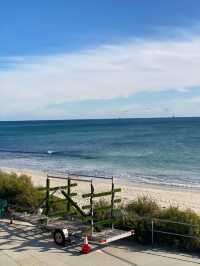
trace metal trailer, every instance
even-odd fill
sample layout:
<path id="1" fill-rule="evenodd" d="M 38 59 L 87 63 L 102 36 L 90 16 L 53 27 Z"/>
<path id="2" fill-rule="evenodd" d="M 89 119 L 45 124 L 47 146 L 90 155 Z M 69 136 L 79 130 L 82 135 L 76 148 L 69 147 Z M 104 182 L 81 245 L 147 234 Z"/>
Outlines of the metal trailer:
<path id="1" fill-rule="evenodd" d="M 134 235 L 134 230 L 125 231 L 115 228 L 115 217 L 114 210 L 117 203 L 121 202 L 121 199 L 115 197 L 117 193 L 121 191 L 120 187 L 115 189 L 114 178 L 112 177 L 81 175 L 70 173 L 66 175 L 57 175 L 49 174 L 47 175 L 45 191 L 45 197 L 40 204 L 35 212 L 32 214 L 13 212 L 12 216 L 18 219 L 32 223 L 44 229 L 52 232 L 55 243 L 59 245 L 63 245 L 71 242 L 75 239 L 82 239 L 86 234 L 90 243 L 105 244 L 124 238 Z M 61 192 L 64 199 L 58 199 L 67 203 L 67 211 L 65 214 L 65 218 L 59 219 L 55 217 L 60 213 L 54 213 L 52 218 L 51 210 L 52 197 L 57 191 Z M 89 204 L 81 206 L 74 198 L 78 195 L 71 190 L 75 187 L 77 187 L 79 182 L 85 182 L 89 184 L 90 192 L 81 195 L 82 199 L 89 199 Z M 111 182 L 111 190 L 102 192 L 95 192 L 95 188 L 93 182 L 94 179 L 104 179 Z M 95 207 L 95 198 L 110 197 L 110 203 L 106 206 Z M 95 213 L 106 209 L 109 214 L 109 219 L 97 220 L 95 218 Z M 66 180 L 66 185 L 51 187 L 51 179 Z M 97 230 L 97 226 L 103 226 L 102 230 Z M 76 215 L 72 212 L 75 211 Z"/>

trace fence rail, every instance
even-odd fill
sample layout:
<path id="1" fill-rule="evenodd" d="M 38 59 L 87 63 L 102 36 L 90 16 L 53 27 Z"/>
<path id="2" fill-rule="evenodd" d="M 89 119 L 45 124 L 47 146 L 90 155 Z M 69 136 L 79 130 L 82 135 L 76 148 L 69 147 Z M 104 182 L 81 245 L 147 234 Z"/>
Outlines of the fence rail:
<path id="1" fill-rule="evenodd" d="M 179 236 L 184 238 L 188 238 L 198 240 L 200 240 L 200 237 L 198 237 L 194 235 L 177 233 L 168 231 L 158 230 L 157 231 L 156 226 L 161 226 L 162 223 L 169 223 L 174 224 L 187 226 L 191 228 L 198 227 L 200 227 L 200 225 L 196 224 L 192 224 L 183 222 L 181 222 L 170 220 L 156 218 L 142 217 L 137 217 L 138 220 L 144 220 L 149 221 L 149 222 L 151 225 L 151 230 L 148 231 L 151 231 L 151 240 L 153 245 L 155 241 L 155 233 L 168 235 L 175 236 Z"/>

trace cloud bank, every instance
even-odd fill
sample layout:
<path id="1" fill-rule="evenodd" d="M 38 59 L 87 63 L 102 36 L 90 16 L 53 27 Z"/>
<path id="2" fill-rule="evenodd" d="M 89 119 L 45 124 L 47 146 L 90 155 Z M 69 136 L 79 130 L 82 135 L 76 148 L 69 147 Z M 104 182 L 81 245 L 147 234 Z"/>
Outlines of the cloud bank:
<path id="1" fill-rule="evenodd" d="M 200 36 L 194 35 L 189 38 L 169 40 L 133 39 L 119 44 L 101 45 L 95 48 L 85 50 L 75 53 L 70 53 L 47 56 L 6 58 L 0 58 L 1 65 L 7 64 L 7 67 L 0 70 L 0 112 L 4 114 L 1 118 L 9 117 L 13 114 L 21 115 L 26 113 L 34 117 L 48 118 L 54 113 L 55 117 L 56 109 L 51 110 L 49 106 L 62 104 L 64 102 L 75 102 L 87 100 L 101 100 L 112 99 L 116 97 L 128 97 L 138 92 L 144 92 L 172 90 L 186 91 L 193 87 L 198 87 L 200 83 Z"/>

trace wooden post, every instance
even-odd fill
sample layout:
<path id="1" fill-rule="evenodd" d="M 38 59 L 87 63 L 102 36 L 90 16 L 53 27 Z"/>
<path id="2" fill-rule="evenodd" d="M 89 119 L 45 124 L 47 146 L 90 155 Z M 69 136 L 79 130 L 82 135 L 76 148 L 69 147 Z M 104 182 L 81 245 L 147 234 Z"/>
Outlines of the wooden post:
<path id="1" fill-rule="evenodd" d="M 48 218 L 50 206 L 50 197 L 49 199 L 50 193 L 49 194 L 50 184 L 50 180 L 47 176 L 46 183 L 46 210 L 47 222 L 48 224 Z"/>
<path id="2" fill-rule="evenodd" d="M 90 203 L 91 207 L 90 211 L 91 219 L 91 236 L 93 236 L 93 235 L 94 227 L 93 229 L 94 225 L 93 216 L 94 216 L 93 203 L 94 188 L 93 183 L 91 178 L 91 190 Z"/>
<path id="3" fill-rule="evenodd" d="M 112 187 L 111 202 L 111 213 L 112 225 L 112 229 L 114 229 L 113 219 L 114 217 L 114 199 L 115 195 L 114 186 L 114 177 L 112 177 Z"/>
<path id="4" fill-rule="evenodd" d="M 71 190 L 71 186 L 70 188 L 71 184 L 71 180 L 69 176 L 68 179 L 68 184 L 67 193 L 70 198 Z M 68 199 L 67 206 L 67 210 L 69 214 L 71 210 L 71 204 L 69 200 Z"/>

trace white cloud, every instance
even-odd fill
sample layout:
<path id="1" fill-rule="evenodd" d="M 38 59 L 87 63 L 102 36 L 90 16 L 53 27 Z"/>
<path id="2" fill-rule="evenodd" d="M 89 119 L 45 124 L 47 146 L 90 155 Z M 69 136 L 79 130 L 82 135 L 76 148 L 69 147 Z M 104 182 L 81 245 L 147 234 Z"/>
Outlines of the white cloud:
<path id="1" fill-rule="evenodd" d="M 24 57 L 10 58 L 3 58 L 4 61 L 11 62 L 11 68 L 0 72 L 0 112 L 7 114 L 17 113 L 21 114 L 25 113 L 39 116 L 39 112 L 44 117 L 47 105 L 62 103 L 61 102 L 86 100 L 91 99 L 109 99 L 120 96 L 126 97 L 139 91 L 158 91 L 172 89 L 186 91 L 192 87 L 200 86 L 200 38 L 197 34 L 192 37 L 178 40 L 151 40 L 147 39 L 137 40 L 130 40 L 126 42 L 118 44 L 98 46 L 94 49 L 82 51 L 78 53 L 62 54 L 51 56 Z M 50 116 L 49 109 L 48 116 Z"/>

